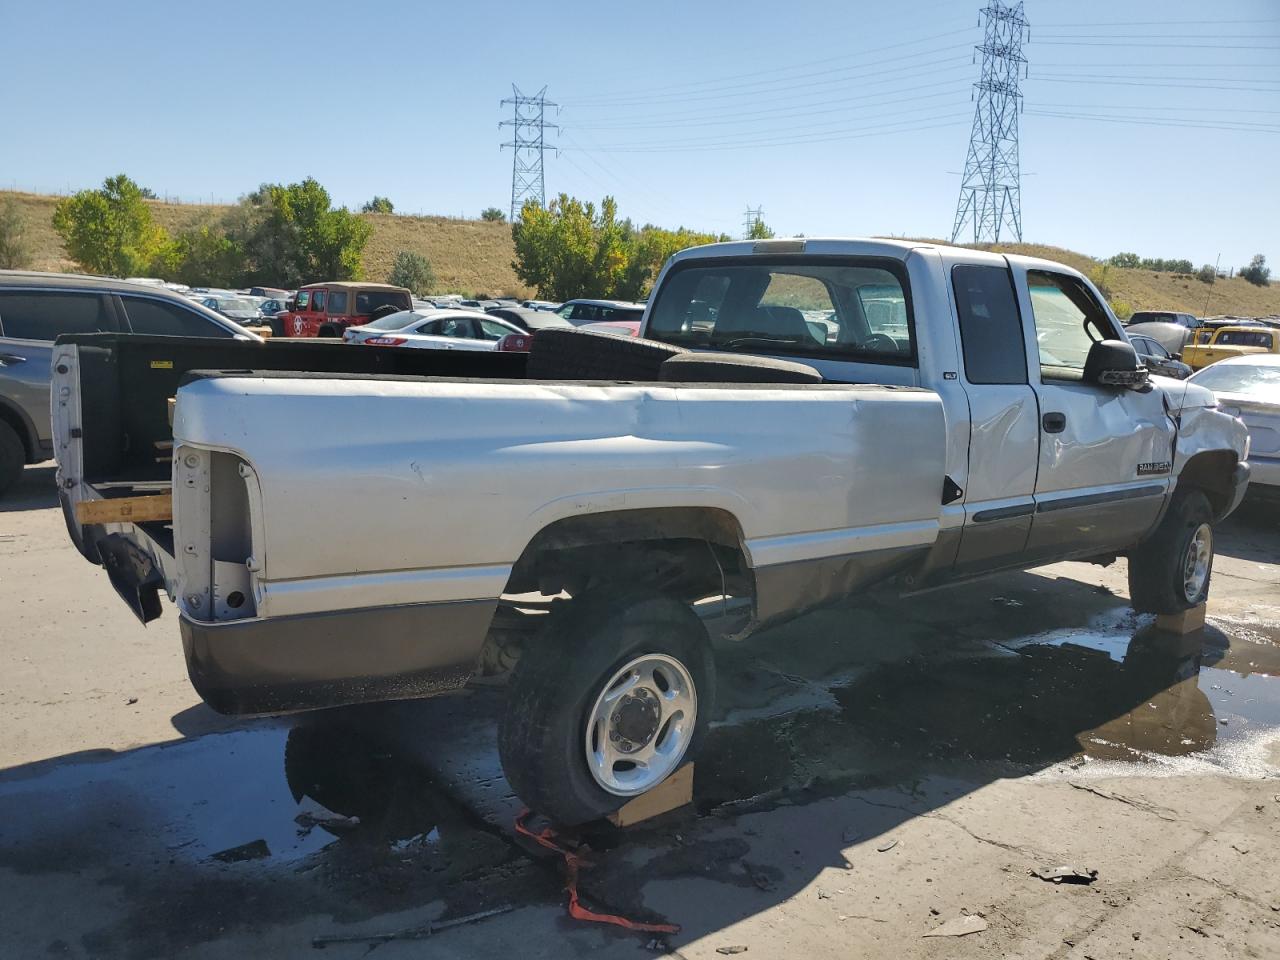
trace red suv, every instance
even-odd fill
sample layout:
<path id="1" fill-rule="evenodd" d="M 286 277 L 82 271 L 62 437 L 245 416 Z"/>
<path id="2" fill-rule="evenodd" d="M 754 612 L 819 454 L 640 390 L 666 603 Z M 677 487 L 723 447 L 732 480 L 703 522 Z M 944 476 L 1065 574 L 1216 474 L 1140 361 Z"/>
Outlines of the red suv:
<path id="1" fill-rule="evenodd" d="M 392 306 L 399 310 L 411 310 L 413 306 L 411 292 L 405 288 L 383 284 L 348 281 L 309 284 L 299 289 L 292 308 L 272 318 L 273 335 L 287 337 L 341 337 L 346 328 L 367 323 L 375 311 L 384 306 Z"/>

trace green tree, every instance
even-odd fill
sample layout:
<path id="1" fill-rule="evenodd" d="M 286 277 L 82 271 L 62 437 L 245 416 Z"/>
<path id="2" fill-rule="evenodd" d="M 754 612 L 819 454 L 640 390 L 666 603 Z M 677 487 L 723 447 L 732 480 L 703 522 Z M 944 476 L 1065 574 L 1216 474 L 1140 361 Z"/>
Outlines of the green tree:
<path id="1" fill-rule="evenodd" d="M 1139 267 L 1141 261 L 1137 254 L 1129 252 L 1122 252 L 1111 257 L 1107 262 L 1109 265 L 1120 268 L 1134 269 Z"/>
<path id="2" fill-rule="evenodd" d="M 1208 284 L 1215 284 L 1217 273 L 1216 269 L 1213 265 L 1203 264 L 1196 273 L 1196 278 L 1202 282 Z"/>
<path id="3" fill-rule="evenodd" d="M 21 269 L 31 265 L 31 247 L 26 230 L 26 219 L 20 207 L 14 199 L 8 198 L 0 208 L 0 269 Z"/>
<path id="4" fill-rule="evenodd" d="M 248 267 L 244 249 L 217 226 L 206 225 L 180 234 L 174 242 L 176 266 L 170 275 L 161 275 L 192 286 L 212 286 L 233 287 L 241 285 L 247 280 Z"/>
<path id="5" fill-rule="evenodd" d="M 1257 254 L 1251 260 L 1249 266 L 1239 269 L 1239 275 L 1255 286 L 1269 286 L 1270 270 L 1266 265 L 1265 255 Z"/>
<path id="6" fill-rule="evenodd" d="M 327 191 L 312 177 L 298 184 L 265 184 L 243 199 L 227 220 L 226 235 L 244 251 L 247 268 L 244 282 L 291 286 L 325 280 L 359 279 L 363 270 L 362 254 L 373 229 L 369 223 L 345 208 L 334 209 Z"/>
<path id="7" fill-rule="evenodd" d="M 540 296 L 561 300 L 580 297 L 640 298 L 651 286 L 660 267 L 677 250 L 728 238 L 681 229 L 670 231 L 649 224 L 637 229 L 630 220 L 618 220 L 614 198 L 605 197 L 598 211 L 594 204 L 561 194 L 544 209 L 535 203 L 526 204 L 512 230 L 517 259 L 512 264 L 520 280 L 538 289 Z"/>
<path id="8" fill-rule="evenodd" d="M 397 254 L 387 279 L 388 283 L 409 289 L 415 296 L 427 296 L 435 286 L 435 275 L 429 260 L 424 256 L 415 252 L 402 250 Z"/>
<path id="9" fill-rule="evenodd" d="M 128 276 L 148 272 L 161 259 L 171 252 L 171 242 L 164 230 L 154 223 L 139 186 L 124 174 L 105 179 L 102 189 L 81 191 L 60 201 L 53 214 L 53 224 L 72 259 L 89 272 L 119 276 Z"/>
<path id="10" fill-rule="evenodd" d="M 494 222 L 505 222 L 506 218 L 505 212 L 496 207 L 488 207 L 481 212 L 481 219 L 485 221 Z"/>
<path id="11" fill-rule="evenodd" d="M 394 212 L 394 206 L 391 200 L 386 197 L 375 195 L 372 199 L 364 204 L 361 209 L 361 212 L 368 213 L 377 213 L 390 214 Z"/>
<path id="12" fill-rule="evenodd" d="M 766 225 L 762 219 L 757 218 L 752 221 L 747 233 L 746 239 L 753 240 L 770 239 L 775 236 L 774 231 Z"/>

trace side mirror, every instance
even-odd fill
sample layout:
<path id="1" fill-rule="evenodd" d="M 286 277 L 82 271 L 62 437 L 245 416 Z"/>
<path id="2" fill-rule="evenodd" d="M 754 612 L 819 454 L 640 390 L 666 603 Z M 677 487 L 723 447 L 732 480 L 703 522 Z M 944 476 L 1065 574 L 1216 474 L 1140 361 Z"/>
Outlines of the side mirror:
<path id="1" fill-rule="evenodd" d="M 1104 340 L 1093 343 L 1087 356 L 1083 374 L 1085 382 L 1112 387 L 1132 388 L 1146 384 L 1149 379 L 1148 369 L 1141 362 L 1133 346 L 1128 342 L 1116 340 Z"/>

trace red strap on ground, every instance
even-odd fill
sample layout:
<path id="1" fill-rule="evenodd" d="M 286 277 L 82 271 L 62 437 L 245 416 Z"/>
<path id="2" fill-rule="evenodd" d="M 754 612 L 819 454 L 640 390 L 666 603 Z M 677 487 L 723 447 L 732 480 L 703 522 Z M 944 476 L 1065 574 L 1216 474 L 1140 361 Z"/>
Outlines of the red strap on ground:
<path id="1" fill-rule="evenodd" d="M 517 833 L 531 839 L 545 848 L 560 854 L 565 861 L 566 887 L 569 894 L 568 914 L 574 919 L 589 922 L 604 923 L 639 932 L 673 934 L 680 931 L 679 925 L 639 922 L 620 916 L 595 912 L 580 904 L 578 889 L 578 876 L 582 860 L 575 852 L 560 843 L 554 830 L 548 826 L 535 833 L 526 825 L 531 811 L 525 809 L 514 819 L 514 827 Z"/>

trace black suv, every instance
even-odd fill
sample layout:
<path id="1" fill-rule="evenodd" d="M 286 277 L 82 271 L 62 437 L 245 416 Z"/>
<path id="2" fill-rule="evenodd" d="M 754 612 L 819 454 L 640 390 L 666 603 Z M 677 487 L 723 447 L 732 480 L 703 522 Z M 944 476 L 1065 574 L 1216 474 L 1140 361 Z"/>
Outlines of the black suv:
<path id="1" fill-rule="evenodd" d="M 226 318 L 164 287 L 89 276 L 0 270 L 0 496 L 18 479 L 24 466 L 53 456 L 50 410 L 50 361 L 54 339 L 62 333 L 125 332 L 193 337 L 260 339 Z"/>

